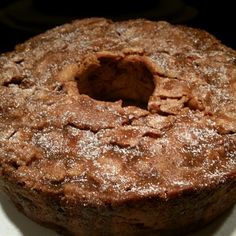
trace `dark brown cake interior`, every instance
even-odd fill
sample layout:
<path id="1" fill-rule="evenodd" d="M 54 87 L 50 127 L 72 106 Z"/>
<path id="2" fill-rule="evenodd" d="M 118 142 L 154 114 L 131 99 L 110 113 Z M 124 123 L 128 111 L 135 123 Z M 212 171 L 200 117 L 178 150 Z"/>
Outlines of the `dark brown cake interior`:
<path id="1" fill-rule="evenodd" d="M 154 87 L 153 76 L 152 74 L 141 60 L 134 60 L 115 58 L 105 58 L 99 58 L 94 64 L 92 63 L 79 75 L 77 75 L 77 79 L 78 87 L 80 94 L 86 94 L 92 98 L 97 100 L 115 102 L 113 101 L 122 100 L 122 105 L 125 106 L 131 105 L 147 109 L 147 105 L 150 97 L 154 91 Z"/>

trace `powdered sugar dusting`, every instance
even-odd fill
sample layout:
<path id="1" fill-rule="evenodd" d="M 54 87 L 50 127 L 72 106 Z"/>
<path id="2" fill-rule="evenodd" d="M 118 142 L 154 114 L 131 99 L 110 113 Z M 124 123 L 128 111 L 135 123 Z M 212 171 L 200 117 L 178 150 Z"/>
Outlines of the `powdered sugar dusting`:
<path id="1" fill-rule="evenodd" d="M 96 135 L 93 133 L 89 131 L 85 131 L 83 137 L 84 138 L 77 141 L 76 147 L 78 151 L 78 155 L 84 158 L 92 159 L 96 159 L 97 158 L 101 155 L 102 151 L 100 144 L 100 142 Z"/>

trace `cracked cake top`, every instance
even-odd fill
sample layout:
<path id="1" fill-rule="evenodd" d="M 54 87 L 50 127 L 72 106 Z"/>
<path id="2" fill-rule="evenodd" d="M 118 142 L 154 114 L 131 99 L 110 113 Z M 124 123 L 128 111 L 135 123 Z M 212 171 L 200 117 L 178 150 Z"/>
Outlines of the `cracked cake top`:
<path id="1" fill-rule="evenodd" d="M 171 197 L 180 191 L 218 183 L 236 175 L 236 52 L 224 46 L 212 36 L 204 31 L 180 26 L 174 26 L 164 22 L 152 22 L 145 20 L 138 20 L 113 23 L 109 20 L 92 18 L 67 24 L 48 31 L 16 47 L 16 51 L 0 55 L 0 173 L 38 191 L 62 193 L 68 202 L 77 199 L 98 204 L 104 201 L 117 201 L 145 196 Z"/>

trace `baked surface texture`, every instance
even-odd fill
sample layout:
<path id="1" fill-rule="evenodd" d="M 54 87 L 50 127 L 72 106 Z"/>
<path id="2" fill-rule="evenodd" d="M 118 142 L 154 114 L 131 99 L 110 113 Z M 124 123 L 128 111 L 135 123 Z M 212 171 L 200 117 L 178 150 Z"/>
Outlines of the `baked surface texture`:
<path id="1" fill-rule="evenodd" d="M 0 55 L 0 189 L 7 193 L 19 210 L 32 219 L 67 235 L 178 235 L 196 229 L 211 221 L 236 202 L 236 52 L 222 44 L 207 32 L 182 26 L 175 26 L 165 22 L 153 22 L 139 19 L 122 22 L 115 22 L 99 18 L 91 18 L 77 21 L 50 30 L 16 47 L 15 51 Z"/>

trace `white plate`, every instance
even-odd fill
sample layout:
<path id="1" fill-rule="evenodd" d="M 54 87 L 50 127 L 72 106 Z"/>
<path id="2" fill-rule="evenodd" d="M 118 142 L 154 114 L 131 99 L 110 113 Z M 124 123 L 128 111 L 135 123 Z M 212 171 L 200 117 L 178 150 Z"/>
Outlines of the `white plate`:
<path id="1" fill-rule="evenodd" d="M 3 236 L 59 236 L 56 233 L 43 227 L 42 227 L 28 219 L 23 214 L 19 213 L 10 201 L 4 194 L 0 193 L 0 235 Z M 218 219 L 213 223 L 197 233 L 191 234 L 191 236 L 236 236 L 236 206 Z"/>

